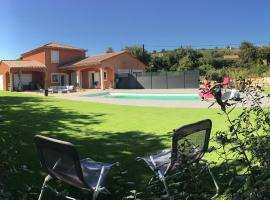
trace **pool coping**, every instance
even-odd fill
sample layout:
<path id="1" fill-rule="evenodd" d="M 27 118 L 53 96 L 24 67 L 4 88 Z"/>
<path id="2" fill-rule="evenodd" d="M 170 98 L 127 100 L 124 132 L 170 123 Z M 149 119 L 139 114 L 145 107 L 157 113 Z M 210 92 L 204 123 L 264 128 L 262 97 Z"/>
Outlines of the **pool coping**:
<path id="1" fill-rule="evenodd" d="M 85 102 L 91 102 L 105 104 L 123 105 L 128 106 L 141 106 L 145 107 L 168 108 L 209 108 L 209 106 L 215 102 L 214 100 L 207 101 L 195 100 L 182 100 L 184 101 L 178 100 L 145 100 L 123 99 L 107 98 L 103 98 L 98 96 L 89 98 L 82 95 L 88 94 L 92 94 L 114 92 L 124 92 L 145 93 L 149 93 L 166 92 L 166 94 L 176 93 L 183 93 L 190 92 L 188 93 L 198 94 L 199 90 L 197 89 L 167 89 L 169 90 L 161 89 L 156 89 L 148 90 L 150 89 L 130 90 L 113 90 L 108 90 L 104 91 L 98 90 L 92 90 L 80 91 L 75 93 L 55 94 L 48 94 L 53 98 L 64 99 Z M 270 98 L 264 98 L 263 106 L 269 106 L 270 102 Z M 214 104 L 211 108 L 219 108 L 219 104 Z M 34 94 L 41 96 L 44 94 L 35 92 L 37 93 L 29 93 Z M 241 107 L 241 104 L 236 106 Z"/>

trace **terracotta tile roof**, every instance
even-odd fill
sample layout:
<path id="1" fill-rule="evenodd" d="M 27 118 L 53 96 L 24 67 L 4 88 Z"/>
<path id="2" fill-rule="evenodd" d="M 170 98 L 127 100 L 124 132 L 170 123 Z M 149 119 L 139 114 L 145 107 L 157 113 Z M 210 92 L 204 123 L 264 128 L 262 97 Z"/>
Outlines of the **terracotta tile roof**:
<path id="1" fill-rule="evenodd" d="M 89 65 L 94 65 L 99 64 L 103 61 L 111 58 L 115 56 L 117 56 L 126 52 L 127 51 L 120 51 L 118 52 L 108 53 L 100 55 L 91 56 L 82 60 L 75 62 L 63 65 L 58 68 L 64 68 L 80 66 Z"/>
<path id="2" fill-rule="evenodd" d="M 46 66 L 43 64 L 37 61 L 20 60 L 3 60 L 2 62 L 9 66 L 11 68 L 33 68 L 42 69 L 46 69 Z"/>
<path id="3" fill-rule="evenodd" d="M 57 43 L 51 43 L 53 42 L 46 44 L 42 46 L 31 50 L 21 54 L 22 56 L 33 52 L 41 49 L 48 48 L 52 48 L 65 49 L 76 50 L 81 51 L 85 51 L 86 53 L 87 49 L 79 48 L 67 45 L 65 45 Z"/>
<path id="4" fill-rule="evenodd" d="M 43 46 L 44 47 L 60 48 L 69 49 L 76 50 L 87 51 L 87 49 L 79 48 L 67 45 L 65 45 L 57 43 L 49 43 Z"/>
<path id="5" fill-rule="evenodd" d="M 228 60 L 236 60 L 240 59 L 239 55 L 224 55 L 223 59 Z"/>

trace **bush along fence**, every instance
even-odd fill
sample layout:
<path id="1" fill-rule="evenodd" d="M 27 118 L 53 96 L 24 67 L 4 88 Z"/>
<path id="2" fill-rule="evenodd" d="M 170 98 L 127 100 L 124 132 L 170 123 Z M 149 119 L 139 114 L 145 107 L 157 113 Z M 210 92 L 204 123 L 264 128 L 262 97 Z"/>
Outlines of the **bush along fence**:
<path id="1" fill-rule="evenodd" d="M 116 79 L 116 88 L 119 89 L 166 89 L 189 88 L 198 88 L 199 86 L 199 70 L 192 70 L 188 71 L 179 72 L 173 71 L 157 72 L 135 73 L 125 73 L 117 74 L 115 75 Z"/>

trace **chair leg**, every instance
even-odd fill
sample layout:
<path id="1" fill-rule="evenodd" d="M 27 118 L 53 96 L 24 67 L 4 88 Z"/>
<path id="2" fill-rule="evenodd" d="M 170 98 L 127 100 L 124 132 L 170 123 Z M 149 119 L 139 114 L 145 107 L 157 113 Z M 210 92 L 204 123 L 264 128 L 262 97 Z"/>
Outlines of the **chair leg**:
<path id="1" fill-rule="evenodd" d="M 170 197 L 170 195 L 167 183 L 166 182 L 165 178 L 164 178 L 161 180 L 164 186 L 166 193 L 166 194 L 168 197 L 169 199 Z"/>
<path id="2" fill-rule="evenodd" d="M 98 191 L 94 191 L 92 196 L 92 200 L 96 200 L 98 196 L 99 192 Z"/>
<path id="3" fill-rule="evenodd" d="M 38 200 L 41 200 L 45 191 L 45 190 L 47 186 L 47 182 L 51 180 L 51 176 L 49 175 L 47 175 L 44 180 L 40 194 Z"/>
<path id="4" fill-rule="evenodd" d="M 93 192 L 92 199 L 95 200 L 97 198 L 101 188 L 100 189 L 100 184 L 104 171 L 104 165 L 101 170 L 99 178 L 96 186 L 94 191 Z"/>
<path id="5" fill-rule="evenodd" d="M 209 166 L 208 161 L 205 159 L 201 159 L 206 165 L 208 171 L 211 177 L 216 189 L 216 194 L 210 198 L 212 199 L 212 200 L 218 197 L 219 193 L 219 187 L 216 180 L 214 175 L 210 169 Z"/>
<path id="6" fill-rule="evenodd" d="M 169 193 L 168 185 L 167 185 L 165 177 L 161 174 L 160 170 L 158 170 L 158 176 L 162 183 L 163 183 L 166 193 L 166 194 L 169 199 L 173 199 L 170 197 L 170 191 Z"/>
<path id="7" fill-rule="evenodd" d="M 157 175 L 160 180 L 163 184 L 166 192 L 166 194 L 171 200 L 169 190 L 164 176 L 159 169 L 157 172 Z M 150 159 L 153 165 L 156 167 L 156 164 L 153 158 L 153 156 L 150 156 Z M 152 179 L 151 179 L 149 183 L 151 183 Z"/>

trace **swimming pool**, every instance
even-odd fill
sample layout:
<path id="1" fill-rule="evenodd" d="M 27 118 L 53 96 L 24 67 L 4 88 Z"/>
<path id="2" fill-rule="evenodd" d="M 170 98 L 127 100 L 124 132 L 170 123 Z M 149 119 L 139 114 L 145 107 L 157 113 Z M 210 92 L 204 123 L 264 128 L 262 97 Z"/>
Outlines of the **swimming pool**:
<path id="1" fill-rule="evenodd" d="M 199 96 L 196 94 L 173 94 L 171 93 L 167 94 L 149 93 L 121 93 L 109 92 L 107 93 L 101 93 L 84 95 L 84 96 L 91 97 L 109 98 L 116 99 L 125 99 L 144 100 L 169 100 L 182 101 L 199 100 Z"/>

